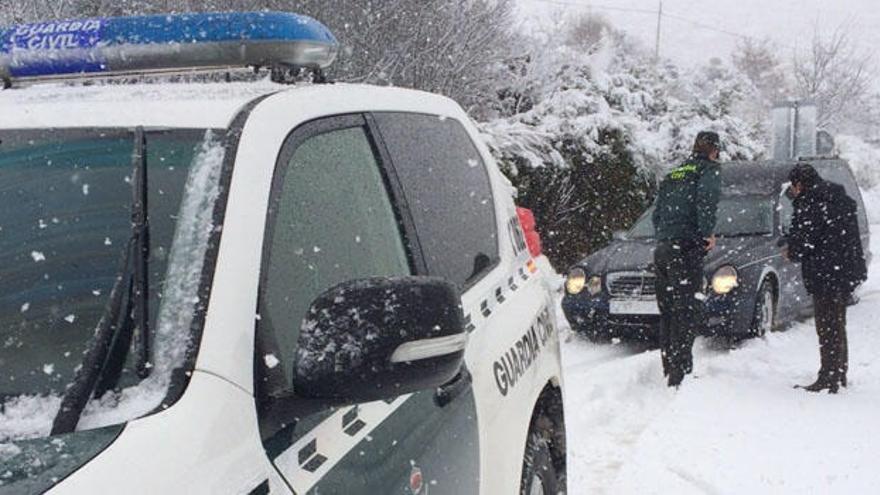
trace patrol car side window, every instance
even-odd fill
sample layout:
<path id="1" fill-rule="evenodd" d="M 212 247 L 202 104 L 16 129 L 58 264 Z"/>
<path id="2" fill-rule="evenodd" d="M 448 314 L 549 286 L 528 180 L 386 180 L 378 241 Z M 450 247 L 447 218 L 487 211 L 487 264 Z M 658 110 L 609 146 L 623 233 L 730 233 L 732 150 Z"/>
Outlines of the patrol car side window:
<path id="1" fill-rule="evenodd" d="M 429 274 L 443 277 L 463 288 L 475 284 L 499 262 L 496 216 L 489 176 L 480 154 L 462 124 L 455 119 L 421 114 L 399 113 L 375 113 L 374 117 L 391 157 L 394 168 L 401 184 L 414 221 Z"/>
<path id="2" fill-rule="evenodd" d="M 386 188 L 374 148 L 363 124 L 352 127 L 334 129 L 303 139 L 294 134 L 282 153 L 272 192 L 267 237 L 267 250 L 264 256 L 258 330 L 265 355 L 256 357 L 264 361 L 277 380 L 282 374 L 289 387 L 300 326 L 310 304 L 320 293 L 342 282 L 369 277 L 407 275 L 411 272 L 397 218 Z"/>

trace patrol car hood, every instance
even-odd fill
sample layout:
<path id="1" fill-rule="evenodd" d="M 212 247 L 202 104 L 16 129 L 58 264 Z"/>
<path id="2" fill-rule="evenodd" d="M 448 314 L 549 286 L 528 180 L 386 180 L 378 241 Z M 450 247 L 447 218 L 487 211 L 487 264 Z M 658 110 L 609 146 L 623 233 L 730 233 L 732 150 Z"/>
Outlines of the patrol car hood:
<path id="1" fill-rule="evenodd" d="M 603 274 L 619 271 L 639 271 L 648 269 L 653 263 L 653 256 L 656 242 L 652 239 L 643 240 L 623 240 L 615 241 L 605 248 L 585 258 L 576 265 L 582 268 L 590 275 Z M 773 238 L 766 236 L 745 236 L 729 238 L 719 238 L 716 247 L 707 256 L 704 261 L 706 271 L 710 272 L 723 265 L 731 264 L 737 267 L 750 262 L 758 260 L 762 255 L 762 251 L 757 247 L 774 242 Z"/>

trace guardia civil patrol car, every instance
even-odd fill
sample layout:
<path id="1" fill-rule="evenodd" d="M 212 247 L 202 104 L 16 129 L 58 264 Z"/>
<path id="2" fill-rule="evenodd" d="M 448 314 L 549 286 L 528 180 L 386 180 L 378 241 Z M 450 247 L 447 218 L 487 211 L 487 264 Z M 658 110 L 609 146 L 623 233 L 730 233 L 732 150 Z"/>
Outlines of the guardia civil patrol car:
<path id="1" fill-rule="evenodd" d="M 279 85 L 270 82 L 86 84 L 51 79 L 238 67 L 268 67 L 276 79 L 305 68 L 319 73 L 333 61 L 338 45 L 328 29 L 310 18 L 286 13 L 239 13 L 93 19 L 16 26 L 0 32 L 0 77 L 7 88 L 0 97 L 0 493 L 344 493 L 469 494 L 558 493 L 565 489 L 565 438 L 559 346 L 532 218 L 513 204 L 512 192 L 464 111 L 447 98 L 409 90 L 338 84 Z"/>

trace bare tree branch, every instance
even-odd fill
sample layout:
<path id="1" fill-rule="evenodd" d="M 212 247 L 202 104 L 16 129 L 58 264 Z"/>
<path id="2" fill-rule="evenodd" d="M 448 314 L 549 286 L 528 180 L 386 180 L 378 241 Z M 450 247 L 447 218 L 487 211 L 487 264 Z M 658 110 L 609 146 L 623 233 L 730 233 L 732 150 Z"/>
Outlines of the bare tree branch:
<path id="1" fill-rule="evenodd" d="M 859 108 L 869 94 L 874 72 L 873 53 L 859 50 L 851 39 L 848 25 L 844 24 L 835 29 L 829 36 L 825 37 L 817 26 L 809 48 L 805 53 L 796 53 L 793 62 L 793 69 L 798 97 L 815 100 L 818 108 L 820 126 L 836 130 L 846 121 L 853 112 L 859 112 Z"/>

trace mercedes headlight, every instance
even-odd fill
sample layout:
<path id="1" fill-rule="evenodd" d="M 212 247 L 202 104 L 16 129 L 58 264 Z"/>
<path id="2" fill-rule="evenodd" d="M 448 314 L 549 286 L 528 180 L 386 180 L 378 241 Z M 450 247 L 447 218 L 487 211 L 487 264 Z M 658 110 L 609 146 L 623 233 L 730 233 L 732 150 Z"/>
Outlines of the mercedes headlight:
<path id="1" fill-rule="evenodd" d="M 601 277 L 597 276 L 592 276 L 588 281 L 586 287 L 591 296 L 594 296 L 600 293 L 602 289 Z"/>
<path id="2" fill-rule="evenodd" d="M 715 272 L 712 278 L 712 288 L 715 293 L 723 295 L 728 293 L 738 286 L 738 275 L 736 269 L 732 266 L 728 265 L 720 268 Z"/>
<path id="3" fill-rule="evenodd" d="M 569 294 L 574 295 L 581 293 L 586 285 L 586 274 L 584 270 L 580 268 L 574 268 L 569 273 L 566 282 L 566 290 Z"/>

